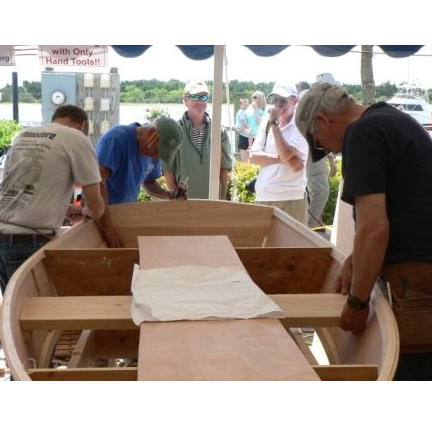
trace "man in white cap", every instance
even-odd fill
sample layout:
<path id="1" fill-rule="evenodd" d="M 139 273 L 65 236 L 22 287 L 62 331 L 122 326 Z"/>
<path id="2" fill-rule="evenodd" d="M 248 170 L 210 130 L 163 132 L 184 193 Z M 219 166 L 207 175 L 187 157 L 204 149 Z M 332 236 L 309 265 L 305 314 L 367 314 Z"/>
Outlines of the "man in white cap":
<path id="1" fill-rule="evenodd" d="M 172 199 L 179 198 L 178 189 L 167 190 L 161 187 L 156 180 L 162 176 L 161 159 L 167 163 L 171 163 L 180 146 L 183 135 L 181 129 L 176 121 L 170 118 L 163 116 L 154 123 L 141 126 L 138 122 L 130 125 L 117 125 L 102 135 L 97 144 L 96 151 L 99 161 L 99 167 L 102 179 L 102 184 L 101 188 L 106 204 L 115 204 L 129 202 L 133 202 L 137 200 L 141 185 L 149 195 L 162 199 Z M 112 225 L 107 206 L 105 213 L 99 221 L 102 235 L 110 247 L 123 247 L 123 242 L 120 235 Z M 186 197 L 184 188 L 180 196 Z"/>
<path id="2" fill-rule="evenodd" d="M 209 199 L 209 191 L 210 162 L 211 138 L 211 120 L 206 110 L 209 97 L 209 89 L 204 81 L 190 81 L 185 85 L 183 100 L 187 109 L 179 123 L 183 132 L 183 138 L 182 143 L 172 162 L 164 161 L 163 168 L 165 179 L 168 187 L 174 191 L 180 182 L 188 178 L 188 198 Z M 221 129 L 221 156 L 219 176 L 219 199 L 226 199 L 228 188 L 228 173 L 232 168 L 231 147 L 226 131 Z"/>
<path id="3" fill-rule="evenodd" d="M 270 109 L 268 118 L 263 120 L 250 152 L 250 162 L 259 165 L 260 169 L 255 186 L 256 194 L 256 203 L 261 204 L 275 206 L 281 209 L 294 218 L 306 225 L 308 221 L 308 205 L 306 195 L 306 171 L 305 167 L 308 154 L 308 148 L 307 143 L 295 125 L 294 118 L 295 109 L 298 99 L 298 95 L 295 86 L 282 83 L 276 83 L 268 97 L 274 100 L 274 108 Z"/>

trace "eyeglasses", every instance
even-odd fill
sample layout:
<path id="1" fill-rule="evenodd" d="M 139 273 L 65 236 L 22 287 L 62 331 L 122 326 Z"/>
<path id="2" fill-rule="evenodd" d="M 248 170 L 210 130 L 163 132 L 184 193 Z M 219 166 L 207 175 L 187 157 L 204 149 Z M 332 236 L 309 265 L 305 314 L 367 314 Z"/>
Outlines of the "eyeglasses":
<path id="1" fill-rule="evenodd" d="M 272 99 L 273 103 L 285 104 L 287 103 L 289 98 L 281 97 L 273 97 Z"/>
<path id="2" fill-rule="evenodd" d="M 189 94 L 188 97 L 190 100 L 195 101 L 200 101 L 207 102 L 209 99 L 209 95 L 207 94 L 203 95 L 195 94 Z"/>

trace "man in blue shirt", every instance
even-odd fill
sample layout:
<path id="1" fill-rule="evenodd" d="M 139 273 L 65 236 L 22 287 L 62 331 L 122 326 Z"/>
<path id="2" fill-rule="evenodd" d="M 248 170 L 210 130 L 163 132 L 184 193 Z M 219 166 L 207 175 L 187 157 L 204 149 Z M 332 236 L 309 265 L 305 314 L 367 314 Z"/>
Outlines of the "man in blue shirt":
<path id="1" fill-rule="evenodd" d="M 167 117 L 162 116 L 154 125 L 146 125 L 142 126 L 138 123 L 114 126 L 99 139 L 96 148 L 102 180 L 101 190 L 106 204 L 116 204 L 136 201 L 138 196 L 141 185 L 149 195 L 163 199 L 171 199 L 175 197 L 175 191 L 166 190 L 159 185 L 156 180 L 162 176 L 162 171 L 160 158 L 166 162 L 171 163 L 181 143 L 183 134 L 177 122 Z M 123 242 L 118 232 L 114 229 L 107 209 L 100 221 L 101 232 L 110 247 L 124 247 Z"/>

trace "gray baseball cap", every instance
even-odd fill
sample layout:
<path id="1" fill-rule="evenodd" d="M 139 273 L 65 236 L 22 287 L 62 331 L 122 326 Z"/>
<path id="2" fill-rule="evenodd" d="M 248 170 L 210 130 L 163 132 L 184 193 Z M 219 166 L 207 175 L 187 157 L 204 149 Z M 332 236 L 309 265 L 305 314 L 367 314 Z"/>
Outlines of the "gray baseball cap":
<path id="1" fill-rule="evenodd" d="M 313 163 L 314 162 L 318 161 L 326 156 L 326 152 L 322 149 L 316 148 L 315 142 L 311 133 L 310 132 L 311 127 L 315 119 L 316 114 L 320 106 L 324 94 L 331 88 L 336 87 L 328 83 L 320 83 L 311 87 L 301 98 L 297 106 L 295 117 L 295 122 L 299 130 L 306 139 L 308 143 Z"/>
<path id="2" fill-rule="evenodd" d="M 175 155 L 179 148 L 181 144 L 183 137 L 183 133 L 181 128 L 178 122 L 170 118 L 165 116 L 161 116 L 156 122 L 155 126 L 158 132 L 159 138 L 159 146 L 158 146 L 160 158 L 169 165 L 173 162 Z"/>

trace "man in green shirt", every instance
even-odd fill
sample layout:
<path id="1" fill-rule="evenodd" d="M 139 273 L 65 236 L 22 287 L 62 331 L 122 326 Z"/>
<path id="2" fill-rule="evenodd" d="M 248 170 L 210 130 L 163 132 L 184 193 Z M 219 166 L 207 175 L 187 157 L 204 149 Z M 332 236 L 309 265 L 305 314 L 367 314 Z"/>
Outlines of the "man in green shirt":
<path id="1" fill-rule="evenodd" d="M 211 140 L 211 120 L 206 110 L 209 97 L 209 91 L 205 81 L 189 81 L 185 86 L 183 99 L 187 109 L 179 123 L 183 131 L 183 138 L 180 148 L 171 164 L 163 163 L 163 170 L 168 189 L 175 190 L 178 183 L 188 178 L 188 198 L 209 199 L 209 187 Z M 228 136 L 225 130 L 221 130 L 221 150 L 219 199 L 226 199 L 228 187 L 228 174 L 232 167 L 231 147 Z"/>

